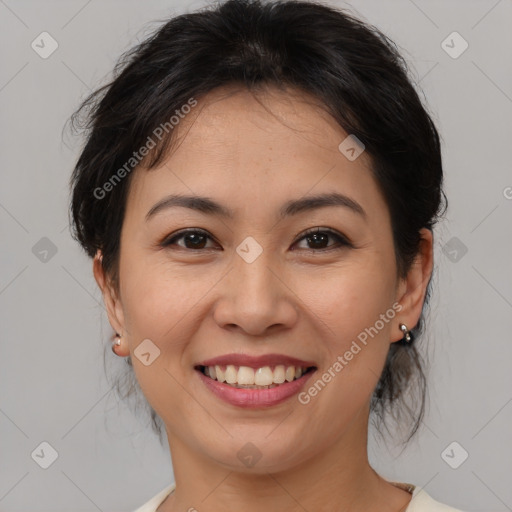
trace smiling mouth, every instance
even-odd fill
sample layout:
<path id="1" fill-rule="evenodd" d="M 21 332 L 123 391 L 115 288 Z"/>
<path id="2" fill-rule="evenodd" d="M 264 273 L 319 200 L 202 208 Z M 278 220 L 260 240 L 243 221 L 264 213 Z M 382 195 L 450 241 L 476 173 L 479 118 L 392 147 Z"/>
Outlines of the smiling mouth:
<path id="1" fill-rule="evenodd" d="M 245 366 L 229 365 L 201 366 L 195 366 L 195 369 L 211 379 L 228 385 L 235 388 L 252 389 L 270 389 L 299 379 L 305 375 L 317 370 L 315 366 L 304 367 L 289 365 L 284 365 L 266 366 L 259 368 L 253 368 Z"/>

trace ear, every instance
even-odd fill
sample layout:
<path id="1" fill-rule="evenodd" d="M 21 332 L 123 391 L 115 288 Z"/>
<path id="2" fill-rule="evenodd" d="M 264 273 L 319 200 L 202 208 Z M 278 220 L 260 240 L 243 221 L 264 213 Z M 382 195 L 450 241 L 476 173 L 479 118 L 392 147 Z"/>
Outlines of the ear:
<path id="1" fill-rule="evenodd" d="M 104 302 L 107 312 L 109 322 L 115 332 L 122 336 L 125 332 L 124 317 L 121 302 L 115 290 L 114 285 L 105 273 L 102 264 L 102 260 L 103 256 L 100 250 L 98 250 L 93 261 L 93 274 L 98 285 L 102 292 Z"/>
<path id="2" fill-rule="evenodd" d="M 397 333 L 396 339 L 390 341 L 399 341 L 403 336 L 399 328 L 400 323 L 405 324 L 409 330 L 416 326 L 419 320 L 422 310 L 427 288 L 431 275 L 433 267 L 433 234 L 431 230 L 424 228 L 420 230 L 421 239 L 419 252 L 410 268 L 406 278 L 401 280 L 397 290 L 396 300 L 403 307 L 396 316 L 396 327 L 393 331 Z"/>

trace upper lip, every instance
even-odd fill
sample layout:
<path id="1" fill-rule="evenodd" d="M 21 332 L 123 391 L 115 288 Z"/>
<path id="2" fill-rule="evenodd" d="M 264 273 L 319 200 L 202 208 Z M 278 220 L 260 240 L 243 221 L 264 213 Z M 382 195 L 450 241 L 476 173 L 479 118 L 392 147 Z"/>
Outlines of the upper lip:
<path id="1" fill-rule="evenodd" d="M 246 366 L 256 369 L 266 366 L 274 366 L 278 365 L 308 367 L 315 366 L 314 362 L 302 360 L 297 358 L 281 354 L 276 354 L 274 353 L 257 356 L 253 356 L 246 354 L 233 353 L 223 355 L 200 362 L 195 366 L 210 366 L 223 365 Z"/>

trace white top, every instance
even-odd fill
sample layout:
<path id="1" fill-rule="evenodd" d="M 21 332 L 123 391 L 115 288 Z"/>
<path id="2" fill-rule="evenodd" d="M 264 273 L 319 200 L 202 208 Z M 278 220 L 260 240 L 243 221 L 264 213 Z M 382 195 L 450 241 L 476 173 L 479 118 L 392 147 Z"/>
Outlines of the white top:
<path id="1" fill-rule="evenodd" d="M 463 512 L 458 509 L 452 507 L 441 503 L 432 498 L 421 488 L 412 484 L 397 482 L 389 482 L 394 485 L 403 489 L 412 494 L 412 499 L 408 506 L 404 512 Z M 136 509 L 134 512 L 156 512 L 157 508 L 162 504 L 165 499 L 175 488 L 175 482 L 161 491 L 142 506 Z"/>

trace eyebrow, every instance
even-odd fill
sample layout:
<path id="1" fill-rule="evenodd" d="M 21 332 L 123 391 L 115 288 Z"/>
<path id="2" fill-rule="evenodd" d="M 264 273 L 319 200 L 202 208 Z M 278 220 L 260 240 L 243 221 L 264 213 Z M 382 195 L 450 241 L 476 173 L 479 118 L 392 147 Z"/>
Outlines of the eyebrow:
<path id="1" fill-rule="evenodd" d="M 351 198 L 343 194 L 337 193 L 328 193 L 305 197 L 295 200 L 290 200 L 283 205 L 279 212 L 279 216 L 281 219 L 301 213 L 324 207 L 331 207 L 333 206 L 344 207 L 363 217 L 366 221 L 368 215 L 360 204 Z M 236 213 L 231 209 L 224 206 L 207 197 L 182 195 L 169 195 L 156 203 L 146 214 L 146 222 L 158 213 L 166 209 L 174 207 L 182 207 L 191 209 L 204 214 L 219 216 L 228 219 L 233 219 Z"/>

